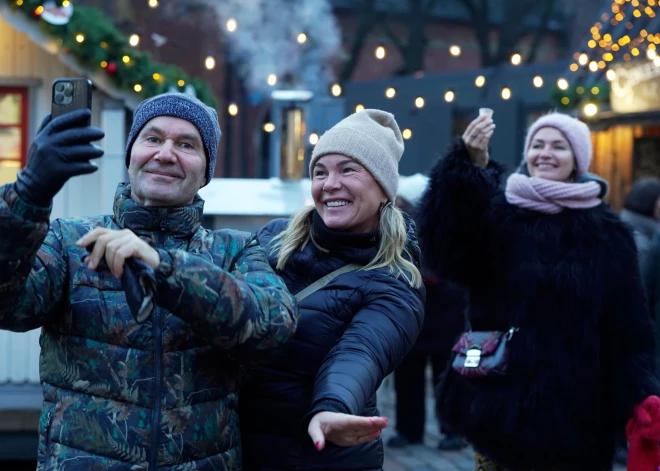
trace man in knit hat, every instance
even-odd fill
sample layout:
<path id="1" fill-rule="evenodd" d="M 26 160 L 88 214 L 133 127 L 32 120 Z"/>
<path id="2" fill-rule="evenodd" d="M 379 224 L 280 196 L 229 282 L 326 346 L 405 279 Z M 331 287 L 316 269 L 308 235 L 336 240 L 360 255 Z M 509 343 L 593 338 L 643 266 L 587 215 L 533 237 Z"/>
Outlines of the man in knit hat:
<path id="1" fill-rule="evenodd" d="M 39 425 L 39 470 L 86 470 L 98 467 L 115 470 L 241 469 L 240 433 L 238 429 L 237 398 L 244 366 L 260 360 L 289 339 L 297 323 L 296 305 L 281 279 L 274 274 L 263 250 L 250 234 L 227 230 L 213 231 L 201 227 L 203 202 L 196 192 L 212 178 L 220 134 L 216 112 L 195 98 L 179 93 L 166 93 L 144 101 L 136 108 L 125 152 L 130 182 L 118 185 L 113 215 L 49 221 L 52 198 L 70 177 L 95 171 L 89 160 L 104 153 L 90 144 L 104 135 L 101 130 L 85 125 L 91 113 L 82 110 L 45 120 L 29 152 L 27 167 L 19 173 L 17 182 L 0 188 L 0 328 L 19 332 L 42 327 L 40 364 L 44 403 Z"/>

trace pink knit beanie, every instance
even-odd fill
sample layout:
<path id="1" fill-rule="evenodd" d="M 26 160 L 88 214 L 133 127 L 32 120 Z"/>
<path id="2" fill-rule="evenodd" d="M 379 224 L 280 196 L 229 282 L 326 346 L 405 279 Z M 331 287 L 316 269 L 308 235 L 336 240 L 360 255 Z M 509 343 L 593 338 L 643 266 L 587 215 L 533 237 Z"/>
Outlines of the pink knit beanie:
<path id="1" fill-rule="evenodd" d="M 526 168 L 526 155 L 534 136 L 539 129 L 546 127 L 551 127 L 559 130 L 567 139 L 573 151 L 575 157 L 577 169 L 577 176 L 587 173 L 592 157 L 592 147 L 590 131 L 586 124 L 568 115 L 562 113 L 552 112 L 539 118 L 533 123 L 529 129 L 526 137 L 523 155 L 523 167 Z"/>

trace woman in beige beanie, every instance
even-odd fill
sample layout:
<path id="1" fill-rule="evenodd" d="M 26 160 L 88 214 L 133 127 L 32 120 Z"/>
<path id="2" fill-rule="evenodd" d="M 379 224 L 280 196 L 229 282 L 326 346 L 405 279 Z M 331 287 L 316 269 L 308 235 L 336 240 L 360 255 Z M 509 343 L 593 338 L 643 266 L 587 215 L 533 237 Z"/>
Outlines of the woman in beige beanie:
<path id="1" fill-rule="evenodd" d="M 368 109 L 347 117 L 323 135 L 316 146 L 310 164 L 314 205 L 303 209 L 289 221 L 282 219 L 273 221 L 258 231 L 257 238 L 266 249 L 272 265 L 299 301 L 300 319 L 295 336 L 270 364 L 251 372 L 241 392 L 241 425 L 245 471 L 305 469 L 342 470 L 381 470 L 383 465 L 383 445 L 379 435 L 388 422 L 376 408 L 376 390 L 412 348 L 422 326 L 424 293 L 417 264 L 418 250 L 412 223 L 393 204 L 398 186 L 398 164 L 404 149 L 400 131 L 392 114 L 378 110 Z"/>

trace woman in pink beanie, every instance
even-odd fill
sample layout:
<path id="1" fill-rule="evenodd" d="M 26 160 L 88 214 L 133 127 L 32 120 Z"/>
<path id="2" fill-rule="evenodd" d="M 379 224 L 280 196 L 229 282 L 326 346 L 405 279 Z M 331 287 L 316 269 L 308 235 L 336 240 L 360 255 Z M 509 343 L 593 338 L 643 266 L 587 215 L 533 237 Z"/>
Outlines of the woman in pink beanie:
<path id="1" fill-rule="evenodd" d="M 469 317 L 471 328 L 458 341 L 437 401 L 441 420 L 468 440 L 477 452 L 477 471 L 600 471 L 611 470 L 616 437 L 621 435 L 637 404 L 660 391 L 654 356 L 653 330 L 644 299 L 634 240 L 630 230 L 602 200 L 607 191 L 607 183 L 587 172 L 593 154 L 589 129 L 583 122 L 562 113 L 549 113 L 532 124 L 525 139 L 523 160 L 517 172 L 508 177 L 504 191 L 500 186 L 503 167 L 489 158 L 488 143 L 496 128 L 490 116 L 477 117 L 432 170 L 429 188 L 423 199 L 419 231 L 426 264 L 441 276 L 460 283 L 470 291 Z"/>

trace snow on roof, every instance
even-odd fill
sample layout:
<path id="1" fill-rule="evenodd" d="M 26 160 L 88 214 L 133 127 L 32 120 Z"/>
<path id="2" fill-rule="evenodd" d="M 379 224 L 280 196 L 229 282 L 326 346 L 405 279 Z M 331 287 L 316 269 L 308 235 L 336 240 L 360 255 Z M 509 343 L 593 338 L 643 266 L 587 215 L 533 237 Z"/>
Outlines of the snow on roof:
<path id="1" fill-rule="evenodd" d="M 262 179 L 213 178 L 208 185 L 199 191 L 200 196 L 205 200 L 204 213 L 206 215 L 275 216 L 273 217 L 289 216 L 304 206 L 312 204 L 311 187 L 311 181 L 307 179 L 292 181 L 283 181 L 278 178 Z"/>

